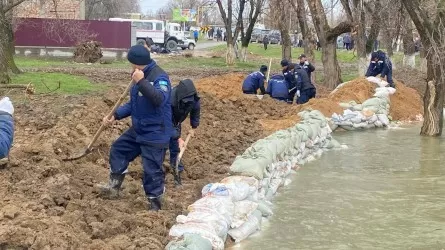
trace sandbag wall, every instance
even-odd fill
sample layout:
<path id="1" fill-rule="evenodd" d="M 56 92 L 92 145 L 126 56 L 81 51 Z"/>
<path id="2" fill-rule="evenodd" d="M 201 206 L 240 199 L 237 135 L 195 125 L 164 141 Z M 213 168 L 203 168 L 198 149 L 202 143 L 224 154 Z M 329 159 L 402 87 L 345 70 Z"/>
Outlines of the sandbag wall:
<path id="1" fill-rule="evenodd" d="M 357 104 L 356 102 L 352 101 L 348 103 L 339 103 L 345 109 L 343 114 L 333 114 L 330 122 L 331 128 L 334 132 L 338 128 L 349 130 L 377 128 L 380 128 L 389 126 L 391 117 L 389 116 L 390 102 L 390 95 L 393 95 L 397 91 L 391 87 L 384 87 L 388 84 L 387 82 L 375 77 L 367 77 L 368 81 L 375 83 L 379 86 L 376 91 L 373 97 L 365 101 L 361 104 Z M 338 86 L 336 90 L 350 83 L 346 82 Z"/>
<path id="2" fill-rule="evenodd" d="M 279 187 L 286 185 L 290 183 L 289 175 L 299 166 L 313 160 L 322 155 L 323 151 L 342 147 L 339 143 L 331 137 L 332 131 L 326 119 L 320 111 L 305 111 L 298 114 L 303 119 L 300 123 L 288 129 L 278 131 L 271 135 L 256 142 L 241 155 L 237 157 L 230 168 L 232 176 L 225 178 L 218 183 L 212 183 L 205 186 L 202 191 L 203 197 L 188 207 L 188 216 L 180 215 L 176 217 L 177 224 L 171 228 L 169 234 L 173 239 L 165 248 L 169 250 L 182 249 L 197 249 L 201 250 L 214 249 L 224 249 L 224 244 L 228 235 L 238 243 L 260 229 L 262 218 L 271 216 L 272 212 L 270 200 L 276 193 Z"/>

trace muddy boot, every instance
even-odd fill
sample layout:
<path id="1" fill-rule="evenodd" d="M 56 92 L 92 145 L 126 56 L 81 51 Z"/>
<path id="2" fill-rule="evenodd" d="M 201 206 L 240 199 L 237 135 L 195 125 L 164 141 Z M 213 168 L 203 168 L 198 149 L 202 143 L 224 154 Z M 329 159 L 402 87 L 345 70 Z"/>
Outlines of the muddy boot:
<path id="1" fill-rule="evenodd" d="M 169 166 L 171 167 L 172 173 L 174 177 L 175 187 L 177 187 L 182 186 L 181 177 L 181 172 L 183 171 L 177 171 L 176 167 L 173 165 Z"/>
<path id="2" fill-rule="evenodd" d="M 100 191 L 100 196 L 106 199 L 116 199 L 119 197 L 119 193 L 120 189 L 125 177 L 125 174 L 116 174 L 110 173 L 110 178 L 108 184 L 99 186 L 101 190 Z"/>
<path id="3" fill-rule="evenodd" d="M 149 210 L 156 211 L 161 210 L 162 200 L 162 196 L 155 198 L 150 198 L 148 199 L 150 204 Z"/>
<path id="4" fill-rule="evenodd" d="M 5 158 L 0 159 L 0 169 L 4 169 L 8 166 L 9 160 L 6 156 Z"/>

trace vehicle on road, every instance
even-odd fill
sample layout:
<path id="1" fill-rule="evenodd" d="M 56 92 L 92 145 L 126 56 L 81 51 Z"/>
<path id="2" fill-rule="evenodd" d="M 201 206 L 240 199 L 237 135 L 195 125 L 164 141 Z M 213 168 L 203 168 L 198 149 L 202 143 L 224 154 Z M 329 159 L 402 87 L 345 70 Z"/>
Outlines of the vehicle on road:
<path id="1" fill-rule="evenodd" d="M 110 18 L 109 21 L 131 22 L 132 27 L 136 28 L 136 40 L 140 39 L 151 40 L 155 44 L 166 48 L 171 51 L 177 51 L 178 47 L 184 44 L 185 35 L 181 28 L 180 24 L 176 23 L 170 23 L 159 20 L 146 20 L 132 19 L 114 18 Z"/>
<path id="2" fill-rule="evenodd" d="M 194 40 L 186 38 L 184 38 L 183 42 L 184 43 L 178 46 L 183 50 L 189 49 L 190 50 L 194 50 L 194 49 L 196 46 L 196 44 Z"/>
<path id="3" fill-rule="evenodd" d="M 276 30 L 271 30 L 268 35 L 269 40 L 270 44 L 280 44 L 281 42 L 281 35 L 280 31 Z"/>

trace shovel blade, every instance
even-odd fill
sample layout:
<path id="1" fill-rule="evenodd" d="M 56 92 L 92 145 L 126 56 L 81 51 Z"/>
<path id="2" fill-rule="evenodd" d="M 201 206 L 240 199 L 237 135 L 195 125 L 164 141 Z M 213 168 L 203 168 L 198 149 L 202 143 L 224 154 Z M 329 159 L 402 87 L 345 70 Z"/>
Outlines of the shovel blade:
<path id="1" fill-rule="evenodd" d="M 91 150 L 85 149 L 76 154 L 70 156 L 70 157 L 62 159 L 62 161 L 72 161 L 77 160 L 84 157 L 91 152 Z"/>

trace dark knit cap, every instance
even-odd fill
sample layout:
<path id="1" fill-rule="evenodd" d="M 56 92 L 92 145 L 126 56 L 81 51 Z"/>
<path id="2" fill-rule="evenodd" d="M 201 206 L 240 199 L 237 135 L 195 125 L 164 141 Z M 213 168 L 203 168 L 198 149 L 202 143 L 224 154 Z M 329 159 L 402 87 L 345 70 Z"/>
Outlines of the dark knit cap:
<path id="1" fill-rule="evenodd" d="M 128 61 L 133 64 L 141 66 L 144 66 L 149 64 L 153 61 L 152 60 L 150 56 L 150 53 L 144 46 L 140 45 L 133 45 L 128 52 L 127 57 Z"/>
<path id="2" fill-rule="evenodd" d="M 260 68 L 260 72 L 267 72 L 268 68 L 266 65 L 262 65 Z"/>
<path id="3" fill-rule="evenodd" d="M 284 58 L 281 62 L 281 66 L 284 67 L 289 66 L 289 61 L 285 59 Z"/>

